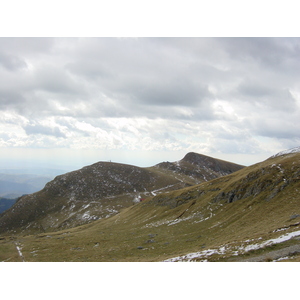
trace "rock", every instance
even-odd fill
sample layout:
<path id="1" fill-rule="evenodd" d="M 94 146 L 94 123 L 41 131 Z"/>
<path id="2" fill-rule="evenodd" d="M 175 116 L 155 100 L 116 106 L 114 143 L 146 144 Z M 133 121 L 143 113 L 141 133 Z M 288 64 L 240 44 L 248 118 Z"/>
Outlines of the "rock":
<path id="1" fill-rule="evenodd" d="M 295 215 L 290 216 L 290 220 L 294 219 L 298 217 L 300 217 L 300 215 L 299 214 L 295 214 Z"/>
<path id="2" fill-rule="evenodd" d="M 150 239 L 145 242 L 146 243 L 152 243 L 156 242 L 152 239 Z"/>
<path id="3" fill-rule="evenodd" d="M 69 250 L 77 250 L 78 251 L 83 250 L 79 247 L 74 247 Z"/>
<path id="4" fill-rule="evenodd" d="M 154 238 L 157 234 L 148 234 L 149 239 L 150 238 Z"/>

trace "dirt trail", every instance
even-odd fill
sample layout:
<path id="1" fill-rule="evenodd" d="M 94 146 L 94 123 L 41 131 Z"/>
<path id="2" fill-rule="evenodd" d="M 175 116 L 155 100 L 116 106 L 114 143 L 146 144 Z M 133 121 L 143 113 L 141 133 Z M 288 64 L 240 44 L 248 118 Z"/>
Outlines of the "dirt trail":
<path id="1" fill-rule="evenodd" d="M 240 261 L 245 262 L 253 262 L 272 261 L 277 260 L 284 257 L 288 257 L 293 255 L 296 254 L 300 253 L 300 244 L 298 245 L 294 245 L 286 247 L 282 249 L 276 250 L 271 251 L 265 254 L 242 260 Z"/>

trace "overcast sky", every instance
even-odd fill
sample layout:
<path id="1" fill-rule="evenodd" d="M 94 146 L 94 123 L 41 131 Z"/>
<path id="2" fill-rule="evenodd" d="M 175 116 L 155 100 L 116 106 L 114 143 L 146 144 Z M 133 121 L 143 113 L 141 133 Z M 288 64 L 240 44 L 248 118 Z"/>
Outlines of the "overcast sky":
<path id="1" fill-rule="evenodd" d="M 246 165 L 261 161 L 282 150 L 300 146 L 300 38 L 0 38 L 0 141 L 1 163 L 6 167 L 19 160 L 26 158 L 55 165 L 63 164 L 77 166 L 104 160 L 110 160 L 144 166 L 149 166 L 165 160 L 173 161 L 181 159 L 185 153 L 192 151 Z"/>

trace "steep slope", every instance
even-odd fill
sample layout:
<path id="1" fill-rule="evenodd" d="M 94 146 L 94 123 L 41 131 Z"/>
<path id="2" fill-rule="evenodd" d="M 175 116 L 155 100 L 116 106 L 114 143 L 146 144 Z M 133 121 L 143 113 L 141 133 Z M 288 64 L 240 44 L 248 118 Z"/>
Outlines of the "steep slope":
<path id="1" fill-rule="evenodd" d="M 299 196 L 300 186 L 300 152 L 290 153 L 272 157 L 263 162 L 242 169 L 232 174 L 193 186 L 160 194 L 125 209 L 115 216 L 63 231 L 24 237 L 2 237 L 0 244 L 0 260 L 22 260 L 17 251 L 13 251 L 14 244 L 19 246 L 26 261 L 185 261 L 189 260 L 200 261 L 205 260 L 216 261 L 269 260 L 287 257 L 298 259 L 297 253 L 300 253 L 300 200 Z"/>
<path id="2" fill-rule="evenodd" d="M 199 168 L 201 162 L 197 161 L 197 155 L 192 154 L 187 163 L 186 156 L 182 161 L 181 165 L 185 165 L 180 172 L 185 175 L 190 171 L 188 178 L 175 176 L 173 172 L 163 172 L 156 168 L 141 168 L 134 166 L 122 164 L 106 162 L 99 162 L 76 171 L 71 172 L 57 177 L 46 185 L 44 189 L 36 193 L 21 197 L 13 207 L 0 216 L 0 232 L 25 230 L 28 231 L 32 230 L 43 231 L 73 227 L 99 219 L 108 217 L 117 213 L 122 209 L 132 205 L 134 200 L 149 197 L 165 191 L 179 189 L 191 185 L 191 178 L 195 165 L 199 169 L 195 172 L 199 175 L 201 171 Z M 226 166 L 226 170 L 219 169 L 219 173 L 215 172 L 214 176 L 220 176 L 222 172 L 226 172 L 228 168 Z M 227 163 L 234 171 L 236 164 Z M 210 158 L 211 163 L 216 159 Z"/>

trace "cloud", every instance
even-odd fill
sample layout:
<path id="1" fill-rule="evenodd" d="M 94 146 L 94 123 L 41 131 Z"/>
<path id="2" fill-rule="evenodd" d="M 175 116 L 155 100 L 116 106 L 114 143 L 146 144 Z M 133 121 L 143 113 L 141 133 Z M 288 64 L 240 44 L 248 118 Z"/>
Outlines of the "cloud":
<path id="1" fill-rule="evenodd" d="M 300 39 L 296 38 L 130 38 L 1 38 L 0 67 L 0 111 L 0 128 L 3 145 L 39 145 L 45 147 L 85 147 L 109 149 L 140 149 L 144 150 L 185 149 L 202 152 L 216 151 L 238 153 L 259 153 L 266 145 L 266 139 L 270 139 L 270 149 L 299 144 L 300 85 L 299 63 Z M 10 135 L 3 134 L 11 131 L 7 128 L 14 128 Z"/>
<path id="2" fill-rule="evenodd" d="M 0 51 L 0 66 L 4 67 L 6 70 L 11 71 L 17 71 L 15 70 L 26 68 L 27 66 L 26 62 L 19 58 L 15 56 L 6 54 L 7 53 L 1 53 Z"/>
<path id="3" fill-rule="evenodd" d="M 54 127 L 42 125 L 35 122 L 34 124 L 29 124 L 23 127 L 27 135 L 37 135 L 35 134 L 48 135 L 53 136 L 59 138 L 61 137 L 66 138 L 66 136 L 61 130 L 58 126 L 52 126 Z"/>

